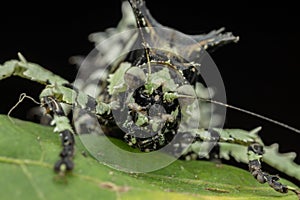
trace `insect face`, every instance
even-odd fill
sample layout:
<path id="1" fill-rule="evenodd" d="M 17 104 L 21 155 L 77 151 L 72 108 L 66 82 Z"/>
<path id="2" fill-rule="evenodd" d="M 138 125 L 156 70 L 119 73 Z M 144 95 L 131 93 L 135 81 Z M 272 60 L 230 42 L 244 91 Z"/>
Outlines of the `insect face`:
<path id="1" fill-rule="evenodd" d="M 194 91 L 182 74 L 173 68 L 169 61 L 165 63 L 151 62 L 151 72 L 149 66 L 145 64 L 138 66 L 133 66 L 127 65 L 128 69 L 124 70 L 120 68 L 114 73 L 117 74 L 124 71 L 124 81 L 121 85 L 115 86 L 111 94 L 113 99 L 118 102 L 122 102 L 117 109 L 113 110 L 114 116 L 117 117 L 116 121 L 119 127 L 126 133 L 125 138 L 131 146 L 137 147 L 143 151 L 150 151 L 158 149 L 168 144 L 178 132 L 181 123 L 184 124 L 185 119 L 189 117 L 188 110 L 192 106 L 197 107 L 196 98 Z M 157 141 L 152 138 L 158 138 Z"/>

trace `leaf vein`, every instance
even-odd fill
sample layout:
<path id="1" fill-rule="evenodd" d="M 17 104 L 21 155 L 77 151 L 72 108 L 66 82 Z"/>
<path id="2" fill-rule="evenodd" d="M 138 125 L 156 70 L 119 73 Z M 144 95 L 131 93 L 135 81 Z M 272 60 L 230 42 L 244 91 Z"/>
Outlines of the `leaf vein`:
<path id="1" fill-rule="evenodd" d="M 42 191 L 40 190 L 39 189 L 35 183 L 33 177 L 32 179 L 32 175 L 28 170 L 26 166 L 27 165 L 21 164 L 20 166 L 22 170 L 23 174 L 24 173 L 32 187 L 36 193 L 38 198 L 38 199 L 45 200 L 46 200 L 46 199 Z"/>

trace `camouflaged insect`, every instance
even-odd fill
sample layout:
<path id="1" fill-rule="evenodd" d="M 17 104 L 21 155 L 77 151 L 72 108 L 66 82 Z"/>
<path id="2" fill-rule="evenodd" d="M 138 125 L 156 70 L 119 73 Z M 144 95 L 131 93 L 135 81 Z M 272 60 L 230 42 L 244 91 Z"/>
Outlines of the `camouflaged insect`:
<path id="1" fill-rule="evenodd" d="M 300 196 L 296 189 L 280 183 L 278 176 L 268 174 L 262 170 L 261 163 L 263 158 L 265 162 L 283 172 L 300 180 L 300 168 L 293 161 L 295 157 L 295 153 L 279 154 L 277 145 L 265 146 L 257 134 L 260 128 L 249 131 L 237 129 L 210 128 L 220 123 L 219 116 L 213 112 L 213 107 L 209 100 L 212 96 L 211 89 L 205 87 L 200 73 L 201 69 L 201 63 L 197 62 L 205 52 L 228 43 L 238 41 L 238 38 L 229 33 L 222 33 L 223 29 L 212 31 L 208 34 L 188 36 L 171 29 L 163 32 L 166 28 L 153 19 L 142 0 L 131 0 L 123 3 L 123 17 L 117 28 L 112 28 L 104 32 L 92 34 L 89 38 L 96 44 L 97 52 L 84 61 L 79 57 L 74 57 L 73 62 L 86 65 L 73 84 L 37 65 L 26 61 L 19 53 L 20 61 L 14 60 L 6 62 L 1 66 L 0 79 L 16 75 L 44 84 L 46 88 L 40 93 L 40 100 L 47 113 L 53 117 L 54 131 L 60 133 L 63 149 L 60 154 L 60 159 L 54 166 L 55 171 L 62 174 L 73 169 L 74 143 L 75 145 L 74 134 L 87 134 L 92 131 L 97 134 L 96 124 L 100 123 L 102 129 L 106 135 L 122 139 L 129 145 L 142 151 L 149 152 L 158 150 L 170 144 L 173 139 L 179 135 L 180 139 L 172 147 L 172 154 L 187 160 L 213 156 L 225 159 L 232 157 L 240 162 L 248 163 L 250 173 L 261 183 L 267 183 L 278 192 L 284 193 L 292 191 Z M 218 143 L 219 151 L 215 155 L 204 151 L 203 141 L 207 141 L 213 144 Z M 67 116 L 65 115 L 68 105 L 73 106 L 75 132 Z M 134 32 L 124 32 L 119 38 L 110 36 L 136 28 Z M 184 38 L 191 38 L 194 42 L 189 44 Z M 136 133 L 136 126 L 144 131 Z M 104 40 L 111 37 L 107 45 Z M 117 110 L 121 115 L 113 115 Z M 193 110 L 197 110 L 196 114 Z"/>

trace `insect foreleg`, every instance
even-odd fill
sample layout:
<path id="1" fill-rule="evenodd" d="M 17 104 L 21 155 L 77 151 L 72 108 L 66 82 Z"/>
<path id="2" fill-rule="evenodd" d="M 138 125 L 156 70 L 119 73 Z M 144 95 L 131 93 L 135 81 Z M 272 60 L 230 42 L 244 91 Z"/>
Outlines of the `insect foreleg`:
<path id="1" fill-rule="evenodd" d="M 212 146 L 217 144 L 220 145 L 220 152 L 219 157 L 226 159 L 230 156 L 234 157 L 237 161 L 242 162 L 248 163 L 249 169 L 250 172 L 259 183 L 268 183 L 270 187 L 277 191 L 281 193 L 287 193 L 289 190 L 297 194 L 300 199 L 300 192 L 291 186 L 285 185 L 279 182 L 279 177 L 275 175 L 271 175 L 263 171 L 261 164 L 263 157 L 264 152 L 263 148 L 263 144 L 261 140 L 257 134 L 261 128 L 259 127 L 249 132 L 238 129 L 220 129 L 214 128 L 209 130 L 205 129 L 192 130 L 191 132 L 195 138 L 190 148 L 190 153 L 192 150 L 193 154 L 187 154 L 187 159 L 192 158 L 206 157 L 209 155 L 209 151 L 212 150 Z M 205 149 L 204 143 L 209 143 L 212 145 L 211 148 Z M 246 151 L 240 151 L 242 147 L 244 148 L 248 147 Z M 248 160 L 246 156 L 247 151 Z"/>
<path id="2" fill-rule="evenodd" d="M 279 182 L 279 177 L 276 175 L 271 175 L 267 173 L 262 170 L 261 162 L 263 155 L 264 151 L 263 150 L 263 146 L 259 144 L 255 143 L 251 144 L 248 148 L 249 170 L 250 172 L 259 183 L 268 183 L 270 187 L 271 187 L 275 190 L 281 193 L 287 193 L 289 190 L 295 193 L 298 197 L 300 200 L 300 192 L 296 190 L 297 189 L 283 184 Z"/>
<path id="3" fill-rule="evenodd" d="M 67 104 L 74 107 L 92 114 L 96 115 L 101 118 L 109 120 L 111 113 L 110 105 L 100 102 L 89 96 L 81 92 L 75 88 L 68 85 L 56 85 L 49 85 L 42 91 L 40 95 L 40 99 L 42 106 L 46 108 L 46 112 L 52 116 L 54 125 L 55 125 L 54 132 L 58 132 L 60 135 L 63 149 L 60 154 L 61 159 L 57 161 L 54 167 L 54 170 L 59 173 L 63 174 L 68 171 L 71 171 L 74 167 L 73 161 L 75 140 L 74 137 L 74 131 L 72 127 L 69 118 L 65 115 L 67 114 L 62 107 L 62 103 Z"/>
<path id="4" fill-rule="evenodd" d="M 74 137 L 74 132 L 70 124 L 69 120 L 65 114 L 60 103 L 54 98 L 51 96 L 46 96 L 41 99 L 42 106 L 43 105 L 46 109 L 47 113 L 51 115 L 53 118 L 53 122 L 55 123 L 55 127 L 54 132 L 58 132 L 60 135 L 63 149 L 60 153 L 60 160 L 56 162 L 54 166 L 54 170 L 59 173 L 61 174 L 65 174 L 65 172 L 70 171 L 73 169 L 74 165 L 73 161 L 74 151 L 75 140 Z"/>
<path id="5" fill-rule="evenodd" d="M 3 79 L 13 76 L 17 76 L 28 79 L 32 81 L 34 81 L 44 85 L 51 84 L 60 84 L 68 83 L 68 81 L 60 77 L 45 69 L 39 65 L 33 63 L 27 62 L 23 56 L 20 53 L 18 54 L 20 61 L 16 60 L 7 61 L 2 65 L 0 65 L 0 80 Z"/>

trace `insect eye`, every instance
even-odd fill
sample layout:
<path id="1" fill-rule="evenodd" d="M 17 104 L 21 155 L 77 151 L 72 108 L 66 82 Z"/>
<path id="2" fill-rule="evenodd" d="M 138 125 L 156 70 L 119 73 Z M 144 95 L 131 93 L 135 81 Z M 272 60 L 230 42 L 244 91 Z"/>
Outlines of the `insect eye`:
<path id="1" fill-rule="evenodd" d="M 143 70 L 138 67 L 131 67 L 131 68 L 127 70 L 124 76 L 124 80 L 128 87 L 131 88 L 137 88 L 137 87 L 145 84 L 146 80 L 146 76 Z"/>

